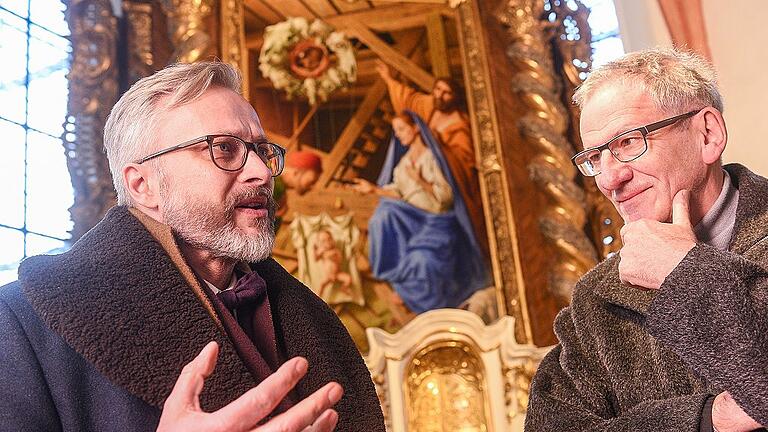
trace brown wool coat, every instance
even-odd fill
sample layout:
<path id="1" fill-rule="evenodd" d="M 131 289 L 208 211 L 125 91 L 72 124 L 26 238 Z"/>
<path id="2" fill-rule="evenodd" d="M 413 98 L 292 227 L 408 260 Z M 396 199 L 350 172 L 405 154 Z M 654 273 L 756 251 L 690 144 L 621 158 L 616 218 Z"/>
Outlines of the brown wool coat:
<path id="1" fill-rule="evenodd" d="M 734 233 L 727 253 L 703 244 L 695 246 L 664 282 L 658 291 L 634 288 L 621 283 L 618 276 L 619 255 L 608 259 L 584 276 L 576 286 L 571 306 L 564 309 L 556 318 L 555 330 L 560 342 L 543 360 L 533 380 L 525 428 L 530 431 L 699 431 L 705 400 L 727 389 L 748 414 L 763 425 L 768 424 L 768 254 L 768 181 L 739 165 L 725 166 L 740 192 Z"/>
<path id="2" fill-rule="evenodd" d="M 62 255 L 32 257 L 22 263 L 18 281 L 0 289 L 0 381 L 0 430 L 27 431 L 154 431 L 164 403 L 184 365 L 194 358 L 209 341 L 216 340 L 221 347 L 216 368 L 201 393 L 201 406 L 210 411 L 223 407 L 259 383 L 240 358 L 195 275 L 184 261 L 168 228 L 124 207 L 114 207 L 96 227 Z M 332 380 L 340 383 L 346 391 L 343 398 L 335 407 L 339 414 L 338 431 L 384 431 L 383 417 L 372 380 L 360 354 L 341 322 L 325 303 L 271 259 L 250 265 L 265 279 L 279 348 L 287 357 L 304 356 L 309 362 L 309 371 L 296 387 L 296 396 L 302 399 Z"/>

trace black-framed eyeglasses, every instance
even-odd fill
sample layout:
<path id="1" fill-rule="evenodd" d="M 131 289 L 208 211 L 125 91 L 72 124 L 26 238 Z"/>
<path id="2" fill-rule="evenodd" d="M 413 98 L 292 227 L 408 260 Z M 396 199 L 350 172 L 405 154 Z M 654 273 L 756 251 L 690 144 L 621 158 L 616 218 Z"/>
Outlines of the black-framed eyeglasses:
<path id="1" fill-rule="evenodd" d="M 238 171 L 244 167 L 251 150 L 255 152 L 271 172 L 272 176 L 275 177 L 281 174 L 284 166 L 286 149 L 269 141 L 248 142 L 234 135 L 222 134 L 214 134 L 201 136 L 164 149 L 151 154 L 134 162 L 139 164 L 168 153 L 204 142 L 208 144 L 209 153 L 212 161 L 219 169 L 231 172 Z"/>
<path id="2" fill-rule="evenodd" d="M 701 108 L 624 132 L 612 138 L 607 142 L 601 145 L 588 148 L 575 154 L 571 159 L 572 163 L 577 167 L 583 175 L 592 177 L 601 173 L 601 158 L 603 150 L 608 149 L 616 160 L 624 163 L 636 160 L 646 152 L 648 148 L 646 136 L 653 132 L 682 120 L 693 116 L 705 108 Z"/>

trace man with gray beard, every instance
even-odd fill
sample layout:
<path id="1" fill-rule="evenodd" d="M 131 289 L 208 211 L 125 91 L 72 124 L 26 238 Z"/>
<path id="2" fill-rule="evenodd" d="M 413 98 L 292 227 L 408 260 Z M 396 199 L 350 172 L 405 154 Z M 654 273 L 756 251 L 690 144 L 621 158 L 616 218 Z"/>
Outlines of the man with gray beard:
<path id="1" fill-rule="evenodd" d="M 383 418 L 371 377 L 349 334 L 329 307 L 270 258 L 274 238 L 273 180 L 283 169 L 285 150 L 267 140 L 255 111 L 241 95 L 239 73 L 222 62 L 173 65 L 136 83 L 115 105 L 105 127 L 105 145 L 119 203 L 69 251 L 61 255 L 31 257 L 20 265 L 19 280 L 0 289 L 0 404 L 0 430 L 27 431 L 331 431 L 385 431 Z"/>

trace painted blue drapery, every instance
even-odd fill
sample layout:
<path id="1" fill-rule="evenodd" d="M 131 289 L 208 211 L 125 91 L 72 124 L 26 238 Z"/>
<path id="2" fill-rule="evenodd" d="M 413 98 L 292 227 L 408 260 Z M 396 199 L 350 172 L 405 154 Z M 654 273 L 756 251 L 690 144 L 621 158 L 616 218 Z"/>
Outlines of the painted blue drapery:
<path id="1" fill-rule="evenodd" d="M 439 214 L 430 213 L 399 200 L 382 197 L 369 223 L 370 260 L 374 276 L 390 283 L 411 310 L 418 313 L 438 308 L 457 307 L 475 291 L 488 285 L 487 272 L 482 253 L 474 234 L 473 228 L 462 197 L 440 147 L 426 124 L 415 113 L 407 112 L 415 121 L 423 141 L 435 157 L 445 178 L 452 188 L 454 202 L 452 210 Z M 391 183 L 394 169 L 408 149 L 393 136 L 378 182 L 379 186 Z"/>

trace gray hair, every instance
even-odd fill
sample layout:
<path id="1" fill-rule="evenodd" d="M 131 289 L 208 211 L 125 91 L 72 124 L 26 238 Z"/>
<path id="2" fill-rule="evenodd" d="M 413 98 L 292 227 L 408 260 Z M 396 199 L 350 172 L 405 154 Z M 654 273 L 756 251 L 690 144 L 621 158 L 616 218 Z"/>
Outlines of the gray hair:
<path id="1" fill-rule="evenodd" d="M 712 64 L 695 53 L 669 48 L 655 48 L 627 54 L 594 70 L 573 95 L 573 100 L 581 109 L 597 89 L 607 84 L 619 82 L 624 84 L 641 83 L 661 112 L 672 114 L 680 113 L 690 109 L 712 106 L 721 112 L 723 111 L 723 101 L 717 86 L 716 73 Z"/>
<path id="2" fill-rule="evenodd" d="M 152 150 L 153 137 L 160 115 L 172 109 L 195 100 L 211 87 L 223 87 L 241 94 L 241 78 L 239 72 L 228 64 L 220 62 L 198 62 L 189 64 L 174 64 L 136 82 L 120 99 L 113 107 L 105 125 L 104 134 L 104 144 L 117 196 L 117 204 L 132 206 L 133 202 L 123 182 L 121 171 L 124 166 L 144 156 Z"/>

